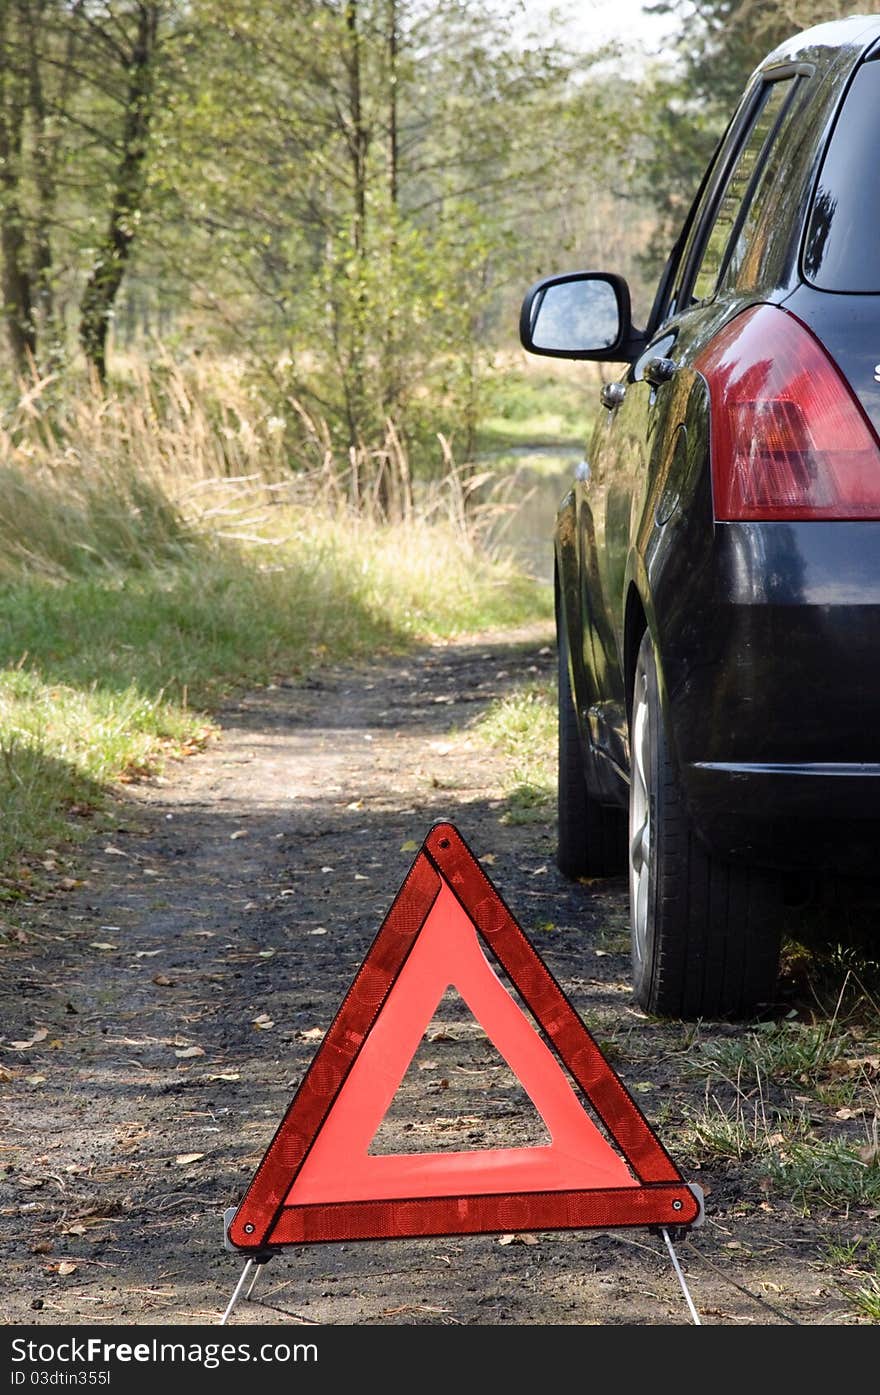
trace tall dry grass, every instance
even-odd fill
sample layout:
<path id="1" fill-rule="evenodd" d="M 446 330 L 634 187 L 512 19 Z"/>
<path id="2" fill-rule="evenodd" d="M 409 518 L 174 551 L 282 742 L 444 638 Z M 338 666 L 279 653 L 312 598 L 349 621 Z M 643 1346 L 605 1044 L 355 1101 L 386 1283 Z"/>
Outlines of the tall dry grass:
<path id="1" fill-rule="evenodd" d="M 138 365 L 118 391 L 106 394 L 93 385 L 63 396 L 52 380 L 34 380 L 0 418 L 0 866 L 65 833 L 64 808 L 93 806 L 114 778 L 151 771 L 166 748 L 184 748 L 205 729 L 205 715 L 235 686 L 303 673 L 316 663 L 401 647 L 415 639 L 519 621 L 547 610 L 543 590 L 488 553 L 483 543 L 503 509 L 496 500 L 474 502 L 486 480 L 450 465 L 444 480 L 422 488 L 414 486 L 405 452 L 390 422 L 384 441 L 335 457 L 324 425 L 298 404 L 286 403 L 287 418 L 263 400 L 234 365 Z"/>
<path id="2" fill-rule="evenodd" d="M 108 395 L 94 382 L 84 382 L 79 392 L 58 397 L 53 378 L 35 378 L 0 420 L 0 581 L 26 574 L 65 578 L 94 572 L 148 568 L 179 560 L 210 539 L 261 544 L 276 542 L 302 510 L 350 529 L 440 527 L 455 535 L 456 545 L 465 552 L 488 551 L 499 520 L 510 511 L 503 487 L 488 471 L 456 466 L 448 440 L 439 436 L 444 466 L 441 479 L 415 485 L 407 454 L 392 420 L 387 422 L 383 439 L 373 446 L 360 444 L 340 460 L 325 422 L 296 399 L 286 398 L 283 416 L 250 385 L 240 365 L 196 362 L 184 368 L 172 362 L 136 365 L 122 389 Z"/>

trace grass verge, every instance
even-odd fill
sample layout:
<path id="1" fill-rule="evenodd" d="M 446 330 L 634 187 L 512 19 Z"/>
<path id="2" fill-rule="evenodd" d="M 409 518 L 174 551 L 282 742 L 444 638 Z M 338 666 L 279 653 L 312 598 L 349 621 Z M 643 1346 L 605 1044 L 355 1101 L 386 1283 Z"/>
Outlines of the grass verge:
<path id="1" fill-rule="evenodd" d="M 687 1120 L 687 1147 L 702 1162 L 725 1161 L 744 1165 L 764 1194 L 786 1199 L 806 1213 L 817 1207 L 847 1212 L 880 1205 L 880 1088 L 880 1059 L 871 995 L 859 990 L 858 997 L 848 998 L 851 974 L 844 979 L 837 1000 L 839 1006 L 849 998 L 850 1015 L 805 1022 L 762 1023 L 736 1037 L 708 1037 L 694 1045 L 688 1056 L 690 1070 L 706 1074 L 706 1103 Z"/>
<path id="2" fill-rule="evenodd" d="M 0 833 L 0 894 L 15 895 L 21 862 L 74 831 L 70 817 L 99 807 L 111 783 L 155 771 L 167 750 L 187 753 L 203 744 L 211 726 L 208 715 L 232 688 L 302 675 L 317 664 L 400 649 L 420 639 L 523 622 L 549 611 L 546 589 L 522 577 L 510 564 L 485 555 L 459 499 L 433 499 L 432 507 L 391 527 L 352 507 L 338 474 L 294 475 L 273 446 L 271 425 L 245 419 L 253 405 L 242 399 L 228 421 L 180 378 L 164 383 L 161 401 L 148 383 L 117 399 L 86 395 L 59 420 L 35 417 L 33 410 L 8 417 L 0 438 Z"/>
<path id="3" fill-rule="evenodd" d="M 506 808 L 501 820 L 511 824 L 546 823 L 553 815 L 556 793 L 556 735 L 557 727 L 555 683 L 530 683 L 511 694 L 492 703 L 471 730 L 474 736 L 508 757 L 509 763 L 505 781 Z"/>

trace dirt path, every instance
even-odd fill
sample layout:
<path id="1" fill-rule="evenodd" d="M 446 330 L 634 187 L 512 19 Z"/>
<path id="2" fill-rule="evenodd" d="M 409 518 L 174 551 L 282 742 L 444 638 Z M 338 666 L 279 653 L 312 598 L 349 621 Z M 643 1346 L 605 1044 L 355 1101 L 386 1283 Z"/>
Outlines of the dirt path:
<path id="1" fill-rule="evenodd" d="M 624 1077 L 686 1171 L 709 1190 L 709 1224 L 681 1252 L 706 1321 L 738 1324 L 847 1322 L 849 1310 L 822 1257 L 826 1243 L 850 1233 L 843 1224 L 806 1219 L 748 1184 L 736 1169 L 700 1158 L 681 1130 L 702 1101 L 703 1082 L 682 1070 L 684 1029 L 648 1022 L 635 1010 L 628 990 L 623 882 L 568 886 L 554 870 L 552 826 L 504 823 L 503 762 L 468 738 L 467 727 L 483 705 L 530 672 L 548 672 L 554 662 L 546 632 L 480 637 L 250 695 L 224 713 L 222 737 L 201 757 L 170 766 L 163 781 L 133 789 L 111 834 L 99 838 L 79 862 L 84 883 L 18 912 L 26 939 L 1 953 L 0 1223 L 5 1278 L 0 1320 L 8 1322 L 212 1322 L 221 1311 L 241 1265 L 222 1249 L 222 1211 L 237 1200 L 388 907 L 413 856 L 402 848 L 442 816 L 457 823 Z M 505 1244 L 492 1237 L 305 1248 L 273 1261 L 243 1319 L 260 1323 L 682 1323 L 688 1318 L 660 1242 L 646 1234 L 556 1233 Z M 376 1144 L 389 1150 L 497 1145 L 541 1139 L 541 1122 L 460 1004 L 444 1002 Z M 44 1033 L 28 1050 L 9 1046 Z"/>

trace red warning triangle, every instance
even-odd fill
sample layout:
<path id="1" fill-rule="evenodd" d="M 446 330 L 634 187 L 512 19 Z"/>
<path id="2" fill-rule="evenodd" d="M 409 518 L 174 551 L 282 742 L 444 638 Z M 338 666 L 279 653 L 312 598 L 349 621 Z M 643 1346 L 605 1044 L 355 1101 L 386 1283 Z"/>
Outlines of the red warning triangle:
<path id="1" fill-rule="evenodd" d="M 700 1215 L 697 1199 L 455 828 L 446 822 L 432 828 L 227 1230 L 232 1245 L 257 1252 L 302 1242 L 540 1229 L 692 1224 Z M 455 987 L 527 1092 L 547 1127 L 551 1141 L 547 1146 L 397 1155 L 373 1155 L 368 1150 L 442 997 L 449 986 Z M 491 967 L 485 949 L 500 965 L 554 1048 L 555 1057 Z M 559 1062 L 577 1083 L 616 1145 L 616 1150 L 587 1115 Z"/>

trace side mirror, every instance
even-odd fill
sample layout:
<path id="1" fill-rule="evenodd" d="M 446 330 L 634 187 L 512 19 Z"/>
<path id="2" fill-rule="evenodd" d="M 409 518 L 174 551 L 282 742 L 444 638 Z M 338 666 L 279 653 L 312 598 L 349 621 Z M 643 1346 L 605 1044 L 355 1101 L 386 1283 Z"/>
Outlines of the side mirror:
<path id="1" fill-rule="evenodd" d="M 644 335 L 632 327 L 629 288 L 624 278 L 612 274 L 592 272 L 578 272 L 544 278 L 531 287 L 524 300 L 520 320 L 520 338 L 525 350 L 539 355 L 584 360 L 632 361 L 645 341 Z"/>

